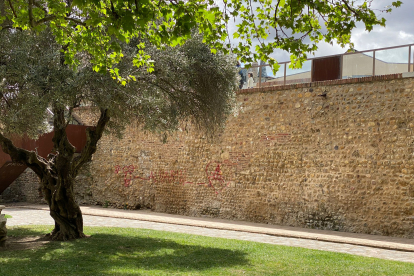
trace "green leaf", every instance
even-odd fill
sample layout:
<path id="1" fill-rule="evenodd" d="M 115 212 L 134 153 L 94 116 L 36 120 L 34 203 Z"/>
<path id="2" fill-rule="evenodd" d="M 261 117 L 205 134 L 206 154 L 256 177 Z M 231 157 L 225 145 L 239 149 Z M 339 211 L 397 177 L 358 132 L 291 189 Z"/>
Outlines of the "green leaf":
<path id="1" fill-rule="evenodd" d="M 392 1 L 392 6 L 396 7 L 400 7 L 402 5 L 402 1 L 394 1 L 393 3 Z"/>
<path id="2" fill-rule="evenodd" d="M 206 10 L 205 10 L 203 14 L 204 14 L 204 18 L 206 18 L 211 24 L 215 24 L 215 14 L 213 12 Z"/>

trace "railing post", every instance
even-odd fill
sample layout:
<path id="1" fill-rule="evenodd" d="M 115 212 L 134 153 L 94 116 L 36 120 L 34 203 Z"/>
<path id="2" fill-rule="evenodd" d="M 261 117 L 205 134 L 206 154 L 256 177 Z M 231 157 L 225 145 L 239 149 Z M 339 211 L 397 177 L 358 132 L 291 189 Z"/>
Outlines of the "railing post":
<path id="1" fill-rule="evenodd" d="M 284 83 L 282 84 L 286 85 L 286 67 L 287 63 L 285 63 L 284 66 Z"/>
<path id="2" fill-rule="evenodd" d="M 411 44 L 409 47 L 408 62 L 408 72 L 411 72 Z"/>
<path id="3" fill-rule="evenodd" d="M 375 62 L 376 56 L 376 52 L 374 49 L 373 54 L 373 63 L 372 76 L 375 76 Z"/>
<path id="4" fill-rule="evenodd" d="M 262 72 L 262 65 L 259 65 L 259 88 L 261 88 L 261 84 Z"/>
<path id="5" fill-rule="evenodd" d="M 339 75 L 340 79 L 343 79 L 343 59 L 344 55 L 342 54 L 341 53 L 340 64 L 340 77 Z"/>
<path id="6" fill-rule="evenodd" d="M 313 64 L 314 60 L 311 60 L 311 70 L 310 75 L 311 73 L 310 81 L 312 84 L 313 78 Z"/>

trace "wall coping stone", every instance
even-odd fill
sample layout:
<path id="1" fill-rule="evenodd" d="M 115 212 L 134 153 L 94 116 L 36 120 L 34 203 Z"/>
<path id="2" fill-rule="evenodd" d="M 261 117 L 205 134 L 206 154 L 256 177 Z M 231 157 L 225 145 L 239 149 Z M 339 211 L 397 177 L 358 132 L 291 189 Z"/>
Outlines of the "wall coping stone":
<path id="1" fill-rule="evenodd" d="M 403 79 L 403 73 L 397 73 L 399 74 L 394 74 L 374 76 L 357 78 L 343 79 L 339 79 L 333 80 L 312 82 L 306 83 L 290 84 L 284 85 L 255 88 L 245 89 L 236 91 L 236 94 L 245 94 L 258 93 L 269 92 L 302 88 L 307 88 L 325 86 L 329 86 L 347 84 L 364 83 L 369 82 L 380 81 L 384 81 L 398 79 Z"/>
<path id="2" fill-rule="evenodd" d="M 402 77 L 405 78 L 407 78 L 414 77 L 414 72 L 404 72 L 406 73 L 402 73 Z"/>

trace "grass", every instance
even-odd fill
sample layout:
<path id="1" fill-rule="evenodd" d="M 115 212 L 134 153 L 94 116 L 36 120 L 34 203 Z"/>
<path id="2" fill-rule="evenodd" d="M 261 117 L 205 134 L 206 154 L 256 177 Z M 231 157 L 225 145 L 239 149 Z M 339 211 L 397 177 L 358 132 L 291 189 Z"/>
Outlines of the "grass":
<path id="1" fill-rule="evenodd" d="M 5 214 L 5 218 L 7 219 L 8 218 L 12 218 L 12 216 L 10 215 Z"/>
<path id="2" fill-rule="evenodd" d="M 84 232 L 92 237 L 68 242 L 51 242 L 38 249 L 7 251 L 0 251 L 0 275 L 239 275 L 414 275 L 414 264 L 363 257 L 352 255 L 284 246 L 280 246 L 251 242 L 207 237 L 159 231 L 141 229 L 87 227 Z M 16 236 L 41 235 L 52 229 L 46 226 L 9 227 L 9 235 Z"/>

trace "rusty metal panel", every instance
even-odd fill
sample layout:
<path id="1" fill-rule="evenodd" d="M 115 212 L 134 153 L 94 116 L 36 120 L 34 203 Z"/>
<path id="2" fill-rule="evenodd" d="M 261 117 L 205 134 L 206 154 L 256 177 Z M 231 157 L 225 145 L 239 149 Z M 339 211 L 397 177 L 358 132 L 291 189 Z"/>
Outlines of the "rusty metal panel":
<path id="1" fill-rule="evenodd" d="M 335 56 L 326 58 L 314 59 L 312 63 L 312 81 L 322 81 L 340 79 L 341 61 L 341 56 L 339 55 Z"/>
<path id="2" fill-rule="evenodd" d="M 35 141 L 27 138 L 28 137 L 13 137 L 12 140 L 14 145 L 17 147 L 26 149 L 31 150 L 35 149 Z M 9 155 L 4 153 L 0 147 L 0 169 L 6 162 L 11 161 L 11 159 Z"/>
<path id="3" fill-rule="evenodd" d="M 0 148 L 0 169 L 6 162 L 11 161 L 11 159 L 9 155 L 4 153 Z"/>
<path id="4" fill-rule="evenodd" d="M 9 162 L 8 162 L 3 165 L 5 166 L 0 167 L 0 194 L 17 178 L 20 174 L 24 172 L 24 171 L 27 167 L 21 164 Z"/>
<path id="5" fill-rule="evenodd" d="M 40 156 L 45 157 L 50 153 L 53 148 L 53 144 L 52 139 L 55 132 L 51 132 L 40 136 L 38 140 L 33 140 L 26 137 L 16 137 L 12 138 L 13 144 L 17 147 L 32 151 L 37 151 Z M 76 152 L 80 153 L 86 144 L 86 130 L 87 126 L 77 125 L 68 125 L 66 130 L 68 138 L 71 144 L 76 148 Z M 9 155 L 4 153 L 0 148 L 0 168 L 6 162 L 11 160 Z"/>
<path id="6" fill-rule="evenodd" d="M 53 139 L 54 132 L 50 132 L 52 133 L 43 134 L 43 135 L 39 137 L 39 139 L 35 141 L 35 147 L 38 154 L 39 155 L 45 158 L 46 158 L 49 153 L 51 153 L 53 146 L 52 137 Z M 33 150 L 35 149 L 30 149 Z"/>
<path id="7" fill-rule="evenodd" d="M 52 151 L 53 147 L 52 139 L 53 139 L 54 132 L 41 135 L 37 141 L 24 137 L 16 137 L 12 138 L 14 145 L 20 148 L 32 151 L 36 151 L 40 156 L 45 157 Z M 26 166 L 11 162 L 11 158 L 0 149 L 0 194 L 26 169 Z M 80 153 L 86 144 L 86 130 L 87 126 L 77 125 L 68 125 L 66 132 L 70 143 L 76 148 L 76 152 Z"/>
<path id="8" fill-rule="evenodd" d="M 68 125 L 66 131 L 69 141 L 76 149 L 77 153 L 81 152 L 86 144 L 86 130 L 87 126 L 77 125 Z M 51 152 L 53 148 L 53 144 L 52 139 L 53 139 L 54 131 L 43 135 L 36 141 L 35 146 L 39 155 L 43 157 L 47 157 L 47 155 Z M 35 150 L 34 149 L 29 150 Z"/>
<path id="9" fill-rule="evenodd" d="M 86 133 L 86 129 L 91 127 L 80 125 L 69 125 L 66 130 L 68 138 L 71 144 L 76 148 L 76 152 L 80 153 L 85 146 L 87 141 Z"/>

